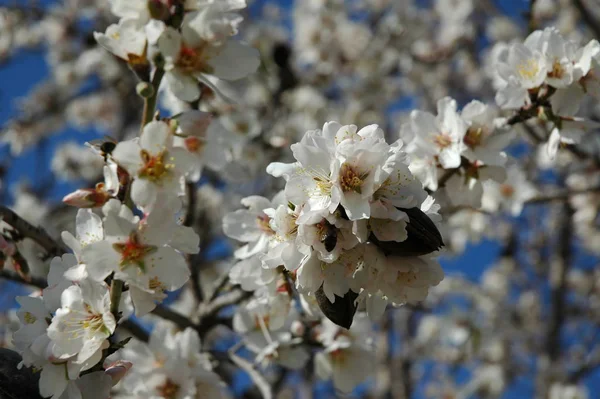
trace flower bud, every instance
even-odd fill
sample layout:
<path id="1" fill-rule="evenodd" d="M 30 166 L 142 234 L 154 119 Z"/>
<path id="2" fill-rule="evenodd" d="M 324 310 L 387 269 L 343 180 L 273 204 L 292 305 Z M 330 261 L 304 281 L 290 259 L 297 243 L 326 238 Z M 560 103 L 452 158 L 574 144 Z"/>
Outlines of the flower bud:
<path id="1" fill-rule="evenodd" d="M 132 363 L 125 361 L 119 360 L 106 367 L 105 374 L 111 377 L 113 386 L 117 384 L 127 373 L 132 366 Z"/>
<path id="2" fill-rule="evenodd" d="M 143 98 L 148 98 L 154 95 L 154 89 L 150 83 L 146 82 L 139 82 L 136 86 L 136 91 L 139 96 Z"/>
<path id="3" fill-rule="evenodd" d="M 80 208 L 90 208 L 99 207 L 105 204 L 111 197 L 107 192 L 102 189 L 103 186 L 97 187 L 93 189 L 79 189 L 74 192 L 67 195 L 63 198 L 63 202 L 68 205 L 74 206 Z"/>
<path id="4" fill-rule="evenodd" d="M 296 320 L 292 322 L 291 327 L 291 333 L 296 336 L 303 336 L 306 330 L 306 329 L 303 323 L 297 320 Z"/>

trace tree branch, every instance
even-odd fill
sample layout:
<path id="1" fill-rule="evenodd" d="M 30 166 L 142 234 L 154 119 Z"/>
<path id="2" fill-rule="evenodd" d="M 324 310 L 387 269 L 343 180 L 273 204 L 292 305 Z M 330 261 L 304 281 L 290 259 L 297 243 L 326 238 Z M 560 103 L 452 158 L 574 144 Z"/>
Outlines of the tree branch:
<path id="1" fill-rule="evenodd" d="M 43 289 L 47 287 L 47 283 L 45 279 L 41 278 L 35 277 L 30 276 L 26 279 L 22 277 L 17 273 L 7 270 L 0 270 L 0 279 L 2 279 L 17 282 L 22 284 L 29 285 L 36 287 L 40 289 Z"/>
<path id="2" fill-rule="evenodd" d="M 591 193 L 600 192 L 600 187 L 592 187 L 586 189 L 576 190 L 572 190 L 554 194 L 538 196 L 525 201 L 525 204 L 536 204 L 557 201 L 561 201 L 568 200 L 571 196 L 581 194 L 586 194 Z"/>
<path id="3" fill-rule="evenodd" d="M 54 240 L 43 228 L 34 226 L 20 217 L 12 210 L 5 206 L 0 206 L 0 219 L 2 220 L 13 228 L 24 237 L 32 239 L 36 242 L 50 255 L 55 256 L 59 256 L 69 251 L 69 249 L 63 244 Z"/>
<path id="4" fill-rule="evenodd" d="M 558 250 L 558 254 L 560 258 L 558 278 L 554 283 L 551 280 L 551 310 L 548 333 L 546 339 L 545 350 L 552 362 L 556 361 L 561 354 L 560 335 L 566 316 L 567 274 L 572 262 L 572 252 L 571 243 L 573 235 L 573 228 L 572 217 L 574 212 L 569 203 L 565 202 L 564 207 L 558 241 L 559 246 Z"/>
<path id="5" fill-rule="evenodd" d="M 597 39 L 600 39 L 600 24 L 593 17 L 592 13 L 588 9 L 582 0 L 573 0 L 573 4 L 578 10 L 583 20 L 586 24 L 592 31 Z"/>

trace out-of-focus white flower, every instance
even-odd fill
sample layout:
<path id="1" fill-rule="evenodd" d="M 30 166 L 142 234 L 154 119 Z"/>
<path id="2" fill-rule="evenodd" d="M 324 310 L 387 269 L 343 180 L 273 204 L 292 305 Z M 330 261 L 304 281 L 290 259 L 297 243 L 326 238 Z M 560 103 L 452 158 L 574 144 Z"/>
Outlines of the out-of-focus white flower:
<path id="1" fill-rule="evenodd" d="M 550 386 L 549 399 L 588 399 L 589 397 L 587 389 L 581 386 L 573 385 L 567 385 L 559 383 L 555 383 Z"/>
<path id="2" fill-rule="evenodd" d="M 206 355 L 200 352 L 200 340 L 197 333 L 190 328 L 177 332 L 169 322 L 161 321 L 154 326 L 148 345 L 138 341 L 130 342 L 122 352 L 122 357 L 131 361 L 134 365 L 121 382 L 128 392 L 139 397 L 169 397 L 184 398 L 201 396 L 210 399 L 224 399 L 229 397 L 221 380 L 213 371 L 209 360 Z"/>
<path id="3" fill-rule="evenodd" d="M 255 49 L 231 39 L 221 43 L 214 42 L 214 36 L 206 31 L 206 13 L 202 12 L 187 13 L 182 24 L 181 33 L 170 27 L 166 28 L 158 40 L 158 47 L 165 60 L 165 80 L 171 91 L 179 98 L 186 101 L 194 101 L 200 96 L 198 81 L 219 92 L 215 85 L 205 75 L 211 75 L 220 79 L 231 80 L 240 79 L 254 72 L 260 63 L 258 53 Z"/>
<path id="4" fill-rule="evenodd" d="M 527 180 L 523 171 L 517 165 L 512 165 L 507 168 L 507 176 L 504 183 L 499 183 L 489 180 L 484 182 L 484 192 L 482 200 L 482 209 L 492 212 L 496 212 L 500 208 L 508 210 L 513 216 L 517 216 L 521 213 L 524 203 L 535 196 L 537 191 L 532 183 Z"/>
<path id="5" fill-rule="evenodd" d="M 468 123 L 464 121 L 458 113 L 456 101 L 447 97 L 437 101 L 437 116 L 417 110 L 412 112 L 410 118 L 410 123 L 403 126 L 401 137 L 407 144 L 407 152 L 424 154 L 431 157 L 437 156 L 442 168 L 457 168 L 461 163 L 460 156 L 466 149 L 463 139 L 468 129 Z"/>
<path id="6" fill-rule="evenodd" d="M 90 156 L 89 149 L 74 142 L 67 142 L 58 148 L 52 160 L 51 167 L 54 173 L 62 178 L 71 180 L 80 179 L 91 181 L 95 180 L 99 176 L 99 172 L 103 164 L 101 158 Z"/>
<path id="7" fill-rule="evenodd" d="M 118 24 L 113 24 L 108 27 L 105 33 L 94 32 L 94 37 L 98 43 L 110 52 L 134 66 L 140 63 L 147 63 L 146 58 L 146 53 L 147 39 L 144 31 L 135 20 L 129 19 L 121 19 Z"/>
<path id="8" fill-rule="evenodd" d="M 335 387 L 345 393 L 351 392 L 355 387 L 369 378 L 373 369 L 375 360 L 372 341 L 369 337 L 370 331 L 369 320 L 365 317 L 357 317 L 352 328 L 348 330 L 344 330 L 325 319 L 322 325 L 322 330 L 316 338 L 325 346 L 325 350 L 315 355 L 315 372 L 321 378 L 327 379 L 332 378 Z"/>

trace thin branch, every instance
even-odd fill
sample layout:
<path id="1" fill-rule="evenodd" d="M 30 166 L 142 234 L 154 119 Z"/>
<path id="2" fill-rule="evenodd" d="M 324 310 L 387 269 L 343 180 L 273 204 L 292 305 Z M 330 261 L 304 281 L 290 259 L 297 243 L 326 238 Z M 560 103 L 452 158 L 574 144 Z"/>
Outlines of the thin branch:
<path id="1" fill-rule="evenodd" d="M 530 33 L 536 30 L 537 21 L 535 20 L 534 11 L 535 5 L 537 0 L 530 0 L 530 3 L 528 13 L 527 11 L 528 27 L 529 33 Z"/>
<path id="2" fill-rule="evenodd" d="M 153 90 L 152 94 L 148 97 L 144 99 L 144 105 L 141 126 L 142 129 L 147 124 L 152 121 L 156 107 L 157 100 L 160 83 L 165 73 L 164 69 L 159 67 L 155 70 L 154 75 L 152 79 L 151 85 Z"/>
<path id="3" fill-rule="evenodd" d="M 592 187 L 586 189 L 576 190 L 572 190 L 550 195 L 544 195 L 535 197 L 530 199 L 525 202 L 525 204 L 536 204 L 557 201 L 563 201 L 568 200 L 571 196 L 581 194 L 586 194 L 591 193 L 600 192 L 600 187 Z"/>
<path id="4" fill-rule="evenodd" d="M 7 270 L 0 270 L 0 279 L 2 279 L 17 282 L 22 284 L 29 285 L 42 289 L 46 288 L 47 284 L 46 280 L 42 278 L 34 277 L 30 276 L 26 279 L 22 277 L 17 273 Z"/>
<path id="5" fill-rule="evenodd" d="M 577 383 L 584 378 L 589 374 L 597 370 L 600 366 L 600 352 L 597 352 L 595 356 L 590 359 L 584 364 L 582 366 L 571 373 L 568 378 L 569 382 L 573 383 Z"/>
<path id="6" fill-rule="evenodd" d="M 252 296 L 251 292 L 244 291 L 240 289 L 238 289 L 230 292 L 217 297 L 212 301 L 204 307 L 200 313 L 201 318 L 216 314 L 222 309 L 228 306 L 232 305 L 237 304 L 248 298 Z"/>
<path id="7" fill-rule="evenodd" d="M 600 25 L 598 21 L 594 19 L 593 15 L 584 3 L 583 0 L 573 0 L 573 4 L 578 10 L 583 20 L 586 24 L 592 31 L 595 37 L 600 39 Z"/>
<path id="8" fill-rule="evenodd" d="M 114 279 L 111 281 L 110 296 L 110 310 L 114 317 L 117 322 L 120 318 L 119 309 L 120 301 L 124 283 L 122 280 L 112 278 Z"/>
<path id="9" fill-rule="evenodd" d="M 199 328 L 186 316 L 174 311 L 168 307 L 160 304 L 159 303 L 151 313 L 155 315 L 167 320 L 171 321 L 177 325 L 182 330 L 189 327 L 195 329 Z"/>
<path id="10" fill-rule="evenodd" d="M 118 327 L 124 329 L 132 335 L 132 336 L 140 341 L 148 343 L 149 339 L 149 333 L 145 330 L 136 322 L 130 319 L 126 319 L 119 323 Z"/>
<path id="11" fill-rule="evenodd" d="M 545 350 L 551 361 L 556 361 L 561 354 L 560 335 L 566 316 L 567 276 L 572 260 L 572 252 L 571 243 L 573 235 L 573 224 L 572 217 L 574 212 L 569 203 L 565 202 L 564 207 L 558 241 L 559 245 L 558 254 L 560 258 L 558 278 L 556 282 L 551 286 L 551 310 L 548 333 L 546 339 Z"/>
<path id="12" fill-rule="evenodd" d="M 63 244 L 54 240 L 43 228 L 34 226 L 20 217 L 12 210 L 5 206 L 0 206 L 0 219 L 12 227 L 24 237 L 32 239 L 36 242 L 43 248 L 44 248 L 49 255 L 59 256 L 69 251 L 69 249 Z"/>

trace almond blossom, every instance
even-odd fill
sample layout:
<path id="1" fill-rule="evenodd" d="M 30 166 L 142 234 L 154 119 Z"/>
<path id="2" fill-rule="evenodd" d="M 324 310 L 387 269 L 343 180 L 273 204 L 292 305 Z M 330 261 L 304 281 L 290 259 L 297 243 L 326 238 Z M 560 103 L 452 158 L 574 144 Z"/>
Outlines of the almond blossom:
<path id="1" fill-rule="evenodd" d="M 235 80 L 240 79 L 254 72 L 259 64 L 257 50 L 231 39 L 221 43 L 214 42 L 214 36 L 204 29 L 207 16 L 205 12 L 194 12 L 186 14 L 182 24 L 181 33 L 168 26 L 159 37 L 157 45 L 165 60 L 165 80 L 171 91 L 179 98 L 186 101 L 194 101 L 200 96 L 199 81 L 212 88 L 216 87 L 209 79 L 208 75 L 227 80 Z"/>
<path id="2" fill-rule="evenodd" d="M 127 170 L 134 179 L 131 188 L 131 197 L 136 204 L 142 207 L 152 206 L 158 194 L 175 195 L 180 191 L 181 179 L 190 169 L 192 165 L 191 155 L 182 148 L 173 147 L 173 132 L 166 122 L 156 121 L 146 125 L 139 140 L 124 141 L 118 144 L 112 154 L 116 162 Z"/>

